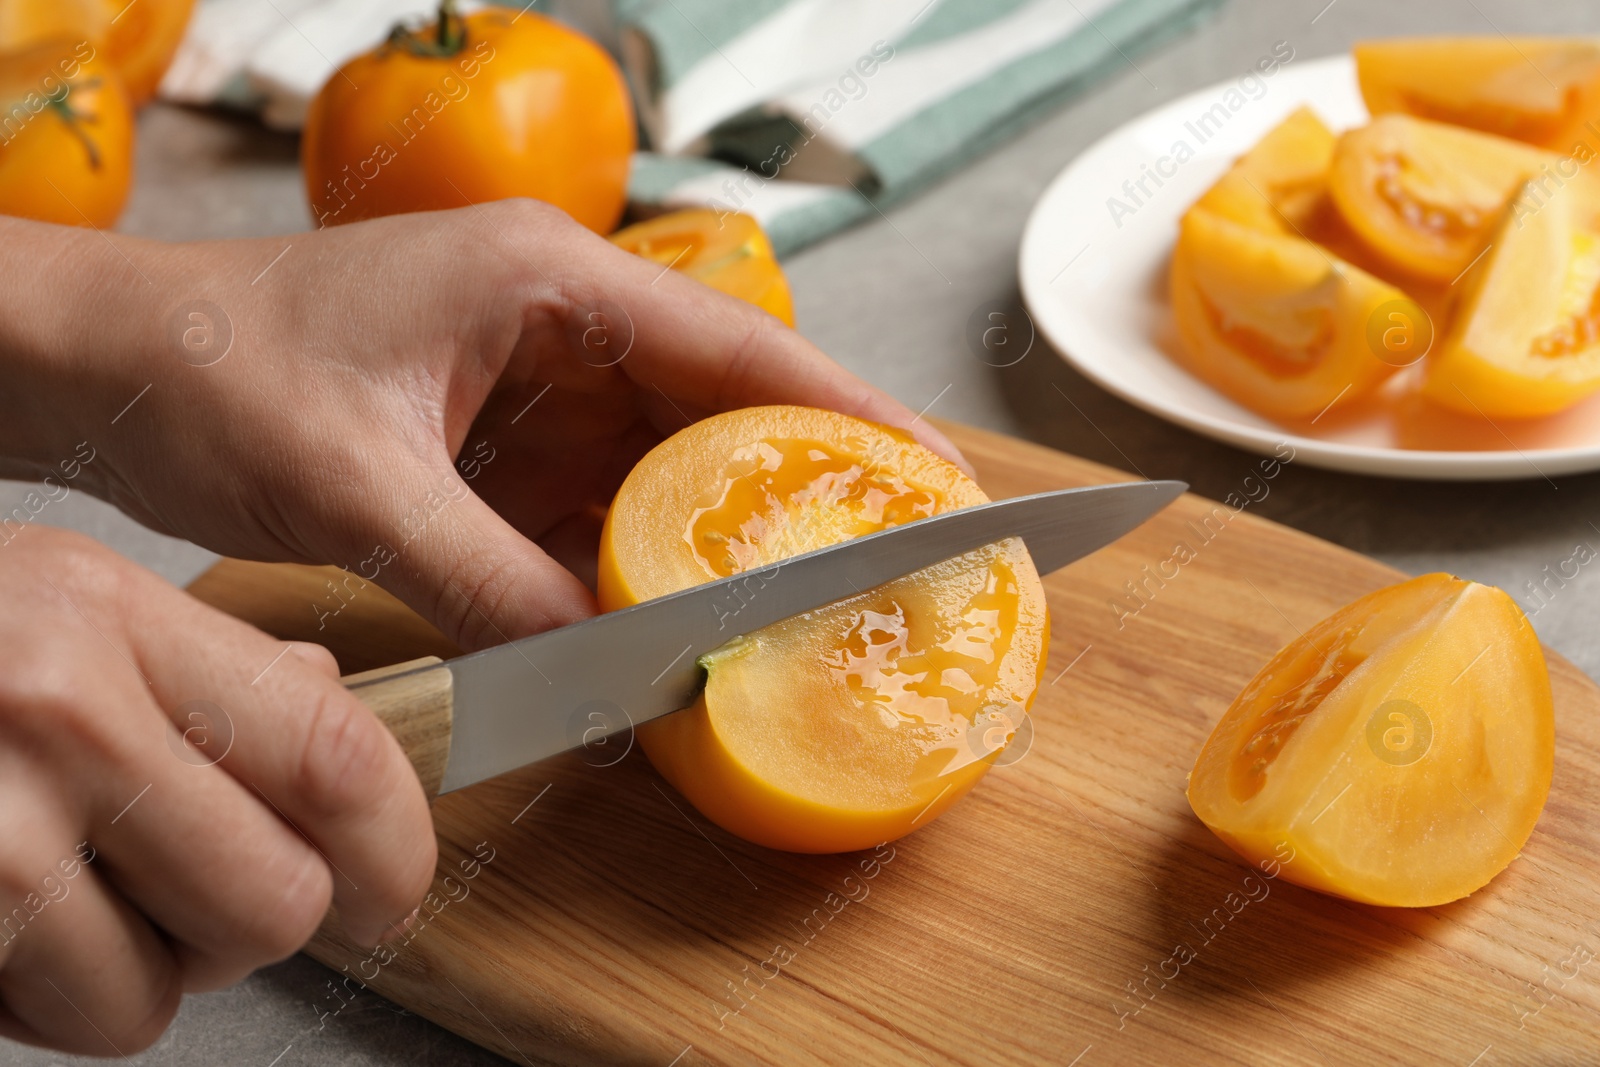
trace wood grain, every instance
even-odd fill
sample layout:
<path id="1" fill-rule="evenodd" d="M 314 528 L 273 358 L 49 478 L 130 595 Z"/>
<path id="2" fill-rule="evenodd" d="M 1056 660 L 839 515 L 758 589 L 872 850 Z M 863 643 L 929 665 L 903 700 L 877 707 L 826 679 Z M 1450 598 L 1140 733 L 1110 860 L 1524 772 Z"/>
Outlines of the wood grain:
<path id="1" fill-rule="evenodd" d="M 447 766 L 451 743 L 453 678 L 448 669 L 419 670 L 442 663 L 438 656 L 428 655 L 386 667 L 371 669 L 344 676 L 341 681 L 364 703 L 375 712 L 400 743 L 418 776 L 430 801 L 436 797 Z"/>
<path id="2" fill-rule="evenodd" d="M 1273 650 L 1340 605 L 1399 576 L 1379 563 L 1208 500 L 1188 496 L 1129 537 L 1047 579 L 1053 618 L 1051 660 L 1026 756 L 994 770 L 959 807 L 881 853 L 807 858 L 746 845 L 700 818 L 636 753 L 572 753 L 442 798 L 434 807 L 442 870 L 423 921 L 385 964 L 329 933 L 309 951 L 341 974 L 519 1063 L 598 1064 L 1080 1064 L 1594 1064 L 1600 1044 L 1600 883 L 1596 874 L 1600 692 L 1573 667 L 1551 654 L 1559 743 L 1551 800 L 1523 855 L 1484 891 L 1447 907 L 1407 911 L 1353 905 L 1273 880 L 1243 883 L 1250 870 L 1195 819 L 1183 797 L 1188 769 L 1213 723 Z M 333 619 L 312 610 L 337 572 L 225 561 L 194 585 L 197 596 L 278 633 L 328 643 L 348 671 L 449 650 L 447 642 L 374 586 L 361 589 Z M 993 497 L 1121 479 L 1119 472 L 1008 438 L 948 426 Z M 1237 504 L 1273 490 L 1270 462 L 1239 455 Z M 1186 965 L 1170 963 L 1180 943 L 1194 951 Z M 1194 558 L 1173 563 L 1180 542 Z"/>

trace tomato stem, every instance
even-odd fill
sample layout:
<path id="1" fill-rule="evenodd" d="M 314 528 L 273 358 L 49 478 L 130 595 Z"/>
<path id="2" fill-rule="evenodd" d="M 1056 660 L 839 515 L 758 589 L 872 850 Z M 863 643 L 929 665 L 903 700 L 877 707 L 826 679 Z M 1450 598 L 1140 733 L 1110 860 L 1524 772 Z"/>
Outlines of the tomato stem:
<path id="1" fill-rule="evenodd" d="M 457 0 L 441 0 L 438 15 L 436 41 L 441 54 L 452 55 L 460 51 L 464 43 L 464 27 L 458 8 Z"/>
<path id="2" fill-rule="evenodd" d="M 387 47 L 402 48 L 412 55 L 422 57 L 447 58 L 462 52 L 466 42 L 466 27 L 458 7 L 458 0 L 441 0 L 431 36 L 424 29 L 407 27 L 404 23 L 397 23 L 391 30 L 386 43 Z"/>
<path id="3" fill-rule="evenodd" d="M 71 83 L 64 83 L 60 89 L 46 97 L 47 106 L 57 114 L 68 131 L 80 141 L 86 151 L 90 168 L 98 172 L 101 166 L 101 157 L 97 146 L 82 125 L 98 122 L 98 116 L 78 109 L 68 100 L 74 87 Z M 101 79 L 96 77 L 81 83 L 84 89 L 94 89 L 99 87 Z"/>

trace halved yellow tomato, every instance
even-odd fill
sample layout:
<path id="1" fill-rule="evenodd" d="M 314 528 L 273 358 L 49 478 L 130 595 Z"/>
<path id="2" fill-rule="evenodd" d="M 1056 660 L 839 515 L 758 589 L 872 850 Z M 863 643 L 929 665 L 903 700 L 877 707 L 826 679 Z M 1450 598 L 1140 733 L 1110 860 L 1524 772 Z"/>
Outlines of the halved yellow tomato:
<path id="1" fill-rule="evenodd" d="M 0 52 L 24 48 L 54 39 L 64 39 L 73 44 L 87 44 L 99 52 L 99 58 L 120 77 L 132 106 L 141 106 L 153 96 L 183 37 L 195 0 L 10 0 L 0 4 Z"/>
<path id="2" fill-rule="evenodd" d="M 684 209 L 632 225 L 611 235 L 610 240 L 623 249 L 685 274 L 709 286 L 758 306 L 792 327 L 795 319 L 790 289 L 766 235 L 754 218 L 744 214 L 706 209 Z"/>
<path id="3" fill-rule="evenodd" d="M 1331 406 L 1347 404 L 1367 393 L 1398 369 L 1420 358 L 1431 342 L 1431 320 L 1410 296 L 1302 238 L 1249 227 L 1196 206 L 1184 216 L 1171 266 L 1170 291 L 1175 325 L 1181 340 L 1179 360 L 1198 376 L 1248 408 L 1276 418 L 1311 418 Z"/>
<path id="4" fill-rule="evenodd" d="M 637 739 L 655 766 L 701 813 L 731 832 L 764 846 L 813 854 L 870 847 L 930 823 L 972 787 L 1023 722 L 1044 667 L 1048 629 L 1043 587 L 1023 544 L 1013 539 L 975 551 L 840 602 L 737 637 L 742 603 L 762 596 L 761 571 L 777 560 L 870 532 L 987 500 L 975 482 L 900 431 L 826 411 L 797 407 L 760 407 L 725 413 L 689 426 L 651 451 L 625 480 L 608 514 L 602 538 L 598 594 L 603 609 L 612 610 L 715 579 L 748 575 L 725 617 L 730 643 L 703 659 L 706 687 L 693 707 L 640 726 Z"/>
<path id="5" fill-rule="evenodd" d="M 1359 43 L 1353 49 L 1361 90 L 1369 111 L 1375 115 L 1397 112 L 1475 129 L 1566 153 L 1583 143 L 1593 152 L 1600 142 L 1584 124 L 1600 118 L 1600 42 L 1584 38 L 1491 37 L 1398 39 Z"/>
<path id="6" fill-rule="evenodd" d="M 1271 232 L 1298 233 L 1307 227 L 1327 199 L 1327 178 L 1337 138 L 1309 107 L 1300 107 L 1269 132 L 1243 156 L 1196 202 L 1196 206 L 1238 223 Z"/>
<path id="7" fill-rule="evenodd" d="M 1458 899 L 1482 887 L 1515 858 L 1534 828 L 1547 796 L 1553 771 L 1554 724 L 1550 684 L 1540 644 L 1519 608 L 1504 591 L 1441 574 L 1429 574 L 1372 593 L 1336 612 L 1282 649 L 1243 690 L 1207 739 L 1189 779 L 1188 798 L 1198 817 L 1237 852 L 1254 862 L 1282 861 L 1282 878 L 1313 889 L 1370 904 L 1429 907 Z"/>
<path id="8" fill-rule="evenodd" d="M 1424 280 L 1451 282 L 1481 254 L 1509 201 L 1528 179 L 1557 160 L 1555 156 L 1507 139 L 1401 115 L 1388 115 L 1341 135 L 1330 171 L 1330 193 L 1345 221 L 1372 249 L 1396 269 Z"/>
<path id="9" fill-rule="evenodd" d="M 1421 392 L 1429 399 L 1464 413 L 1513 418 L 1542 416 L 1564 409 L 1600 389 L 1600 239 L 1592 205 L 1579 186 L 1568 187 L 1545 199 L 1531 186 L 1515 199 L 1488 251 L 1463 282 L 1463 299 L 1451 329 L 1429 361 Z"/>

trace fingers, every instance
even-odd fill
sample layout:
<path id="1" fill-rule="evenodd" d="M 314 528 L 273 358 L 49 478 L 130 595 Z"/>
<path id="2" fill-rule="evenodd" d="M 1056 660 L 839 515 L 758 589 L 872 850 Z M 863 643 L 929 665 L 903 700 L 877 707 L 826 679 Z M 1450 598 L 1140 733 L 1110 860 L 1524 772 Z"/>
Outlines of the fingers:
<path id="1" fill-rule="evenodd" d="M 652 277 L 646 284 L 612 290 L 633 319 L 634 349 L 621 365 L 640 384 L 658 388 L 674 400 L 716 411 L 766 404 L 797 404 L 822 407 L 911 431 L 922 444 L 969 471 L 961 454 L 946 437 L 898 401 L 844 369 L 792 329 L 746 302 L 719 294 L 686 277 L 668 271 L 668 276 Z"/>
<path id="2" fill-rule="evenodd" d="M 184 731 L 218 729 L 218 721 L 196 721 L 195 707 L 208 709 L 206 720 L 227 720 L 218 703 L 230 700 L 212 681 L 193 671 L 195 647 L 175 657 L 170 637 L 178 626 L 149 638 L 135 637 L 129 655 L 135 667 L 103 650 L 98 668 L 44 696 L 60 726 L 37 741 L 33 753 L 45 767 L 64 768 L 86 763 L 93 779 L 81 787 L 84 835 L 97 852 L 94 868 L 117 892 L 176 941 L 190 947 L 184 983 L 191 989 L 214 988 L 295 951 L 315 930 L 330 900 L 330 872 L 322 856 L 275 813 L 270 802 L 216 766 L 214 759 L 184 742 L 157 702 L 182 715 Z M 189 633 L 219 628 L 211 619 L 190 619 Z M 214 645 L 208 641 L 198 644 L 201 656 Z M 207 694 L 205 702 L 191 702 L 197 692 Z M 182 596 L 168 587 L 167 598 Z"/>
<path id="3" fill-rule="evenodd" d="M 596 366 L 594 325 L 606 321 L 604 357 L 646 391 L 658 390 L 676 403 L 712 412 L 763 404 L 795 404 L 822 407 L 911 431 L 921 443 L 970 471 L 954 444 L 898 401 L 845 370 L 797 333 L 749 303 L 719 293 L 687 277 L 617 249 L 601 238 L 541 219 L 544 232 L 531 235 L 551 263 L 530 284 L 556 277 L 555 287 L 534 286 L 557 299 L 531 307 L 525 342 L 517 359 L 535 361 L 554 346 L 567 349 L 569 366 L 580 371 Z"/>
<path id="4" fill-rule="evenodd" d="M 194 602 L 192 626 L 208 628 L 213 636 L 178 663 L 170 656 L 145 656 L 153 693 L 179 731 L 205 730 L 204 742 L 160 753 L 162 770 L 145 798 L 121 820 L 124 835 L 161 867 L 187 866 L 158 889 L 130 877 L 127 890 L 157 921 L 197 948 L 194 983 L 226 984 L 254 966 L 293 953 L 315 930 L 331 898 L 349 935 L 363 945 L 374 945 L 418 906 L 432 878 L 437 849 L 426 797 L 403 750 L 374 714 L 339 684 L 331 655 L 311 645 L 283 644 Z M 209 862 L 197 863 L 195 841 L 207 843 Z M 174 805 L 156 790 L 169 783 Z M 243 940 L 249 951 L 229 950 Z"/>
<path id="5" fill-rule="evenodd" d="M 394 501 L 371 517 L 378 525 L 375 536 L 388 539 L 378 580 L 464 649 L 479 649 L 585 619 L 597 613 L 594 597 L 581 581 L 555 561 L 468 488 L 452 469 L 448 456 L 440 454 L 427 474 L 418 465 L 405 468 L 410 473 L 388 495 Z"/>
<path id="6" fill-rule="evenodd" d="M 53 796 L 53 787 L 32 763 L 13 750 L 0 764 L 0 808 L 29 832 L 0 835 L 0 963 L 0 1035 L 24 1042 L 49 1045 L 70 1052 L 102 1056 L 133 1053 L 151 1045 L 171 1020 L 182 992 L 179 968 L 167 946 L 145 919 L 108 886 L 91 861 L 94 855 Z"/>
<path id="7" fill-rule="evenodd" d="M 0 700 L 40 765 L 55 768 L 57 793 L 83 797 L 81 819 L 108 882 L 179 945 L 189 989 L 213 988 L 297 950 L 311 936 L 334 899 L 353 937 L 370 944 L 418 905 L 431 878 L 435 845 L 426 799 L 406 757 L 375 716 L 339 685 L 328 653 L 279 642 L 194 600 L 104 550 L 79 545 L 74 569 L 43 558 L 83 612 L 60 610 L 69 630 L 40 645 L 8 688 Z"/>

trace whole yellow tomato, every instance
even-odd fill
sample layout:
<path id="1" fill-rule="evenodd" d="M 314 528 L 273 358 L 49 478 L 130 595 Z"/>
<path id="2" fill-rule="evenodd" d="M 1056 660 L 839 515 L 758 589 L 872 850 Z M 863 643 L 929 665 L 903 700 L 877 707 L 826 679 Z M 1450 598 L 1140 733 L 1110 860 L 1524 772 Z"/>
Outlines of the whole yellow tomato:
<path id="1" fill-rule="evenodd" d="M 133 111 L 120 81 L 87 40 L 59 39 L 14 52 L 0 53 L 0 98 L 5 110 L 0 116 L 0 213 L 71 225 L 111 226 L 119 215 L 130 187 L 133 149 Z"/>
<path id="2" fill-rule="evenodd" d="M 423 31 L 396 30 L 382 46 L 349 62 L 329 79 L 310 106 L 302 142 L 302 161 L 308 197 L 319 226 L 405 212 L 442 209 L 513 197 L 533 197 L 559 206 L 592 231 L 609 232 L 621 216 L 635 134 L 634 115 L 623 78 L 612 59 L 593 41 L 538 14 L 492 7 L 461 18 L 447 0 L 434 27 Z"/>
<path id="3" fill-rule="evenodd" d="M 193 8 L 194 0 L 5 0 L 0 5 L 0 51 L 15 50 L 59 38 L 89 42 L 120 77 L 134 107 L 141 106 L 152 97 L 181 40 Z"/>

